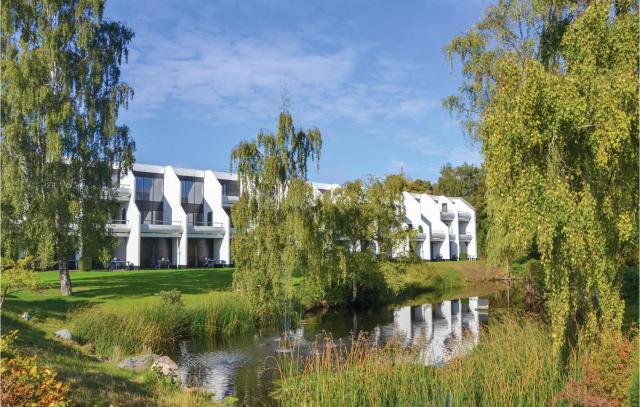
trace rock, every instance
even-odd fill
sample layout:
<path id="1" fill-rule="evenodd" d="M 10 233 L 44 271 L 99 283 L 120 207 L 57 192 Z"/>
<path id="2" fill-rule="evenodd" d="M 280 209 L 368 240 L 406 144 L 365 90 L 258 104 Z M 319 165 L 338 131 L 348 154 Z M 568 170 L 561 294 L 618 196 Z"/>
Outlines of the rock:
<path id="1" fill-rule="evenodd" d="M 72 334 L 70 330 L 65 328 L 66 329 L 61 329 L 55 332 L 55 334 L 56 336 L 66 340 L 71 340 L 72 338 Z"/>
<path id="2" fill-rule="evenodd" d="M 152 369 L 156 370 L 166 376 L 177 376 L 178 371 L 178 367 L 176 363 L 171 359 L 167 356 L 161 356 L 154 361 L 152 365 Z"/>
<path id="3" fill-rule="evenodd" d="M 30 313 L 28 312 L 24 312 L 21 317 L 23 318 L 21 319 L 28 321 L 32 319 L 32 317 Z"/>
<path id="4" fill-rule="evenodd" d="M 159 357 L 159 355 L 153 354 L 145 354 L 143 355 L 139 355 L 127 358 L 118 363 L 118 367 L 139 372 L 143 371 L 149 368 Z"/>

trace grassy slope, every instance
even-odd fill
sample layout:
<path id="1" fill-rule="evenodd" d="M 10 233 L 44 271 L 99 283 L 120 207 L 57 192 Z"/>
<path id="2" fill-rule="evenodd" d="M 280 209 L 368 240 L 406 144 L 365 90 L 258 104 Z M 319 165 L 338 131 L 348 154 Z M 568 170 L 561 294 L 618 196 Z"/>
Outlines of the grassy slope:
<path id="1" fill-rule="evenodd" d="M 74 295 L 70 297 L 60 297 L 58 287 L 58 272 L 44 272 L 39 275 L 49 287 L 38 293 L 18 293 L 8 298 L 4 303 L 1 322 L 3 333 L 15 329 L 20 331 L 18 345 L 22 353 L 39 355 L 40 364 L 54 367 L 64 379 L 72 384 L 72 397 L 82 404 L 108 405 L 110 401 L 117 405 L 165 404 L 170 405 L 193 405 L 194 400 L 185 395 L 159 391 L 158 386 L 146 380 L 144 376 L 133 374 L 118 368 L 113 363 L 105 363 L 92 356 L 90 351 L 73 343 L 57 340 L 52 333 L 65 326 L 66 313 L 73 308 L 94 306 L 116 309 L 125 309 L 157 301 L 156 292 L 176 288 L 183 291 L 185 303 L 192 303 L 211 291 L 230 290 L 233 270 L 227 269 L 191 270 L 167 270 L 112 272 L 72 272 Z M 23 321 L 18 315 L 27 310 L 33 317 L 32 321 Z"/>

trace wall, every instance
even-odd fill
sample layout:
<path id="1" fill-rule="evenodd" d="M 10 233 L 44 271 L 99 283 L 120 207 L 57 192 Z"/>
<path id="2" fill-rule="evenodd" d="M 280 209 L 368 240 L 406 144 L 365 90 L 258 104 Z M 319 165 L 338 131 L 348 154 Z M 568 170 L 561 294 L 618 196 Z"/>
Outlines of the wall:
<path id="1" fill-rule="evenodd" d="M 214 259 L 225 260 L 228 264 L 230 261 L 230 220 L 223 208 L 223 203 L 222 186 L 212 171 L 206 170 L 204 176 L 204 191 L 205 211 L 212 211 L 212 222 L 222 222 L 225 232 L 223 239 L 214 239 Z"/>
<path id="2" fill-rule="evenodd" d="M 164 206 L 163 211 L 164 221 L 179 222 L 182 228 L 182 233 L 180 237 L 171 239 L 174 240 L 172 251 L 174 255 L 172 257 L 174 264 L 180 267 L 186 267 L 187 263 L 188 251 L 187 218 L 181 204 L 181 183 L 177 175 L 171 166 L 166 166 L 164 176 Z"/>

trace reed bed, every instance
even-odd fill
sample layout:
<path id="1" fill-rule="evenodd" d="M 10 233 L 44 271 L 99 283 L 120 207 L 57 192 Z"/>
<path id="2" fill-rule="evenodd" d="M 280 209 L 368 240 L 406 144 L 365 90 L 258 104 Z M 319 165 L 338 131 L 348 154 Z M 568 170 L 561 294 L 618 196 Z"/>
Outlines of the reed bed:
<path id="1" fill-rule="evenodd" d="M 151 352 L 156 353 L 166 353 L 172 351 L 180 339 L 214 339 L 219 336 L 245 332 L 253 328 L 255 319 L 248 302 L 236 293 L 211 293 L 194 306 L 184 306 L 181 302 L 174 304 L 160 303 L 156 305 L 149 305 L 124 311 L 107 310 L 94 307 L 70 314 L 69 319 L 72 323 L 74 335 L 81 344 L 91 344 L 98 355 L 115 359 L 128 355 Z"/>
<path id="2" fill-rule="evenodd" d="M 296 359 L 281 359 L 278 364 L 281 376 L 281 387 L 274 395 L 282 406 L 306 405 L 321 406 L 387 406 L 391 405 L 448 406 L 546 405 L 556 403 L 555 396 L 563 387 L 565 381 L 559 361 L 550 350 L 551 339 L 540 322 L 526 317 L 508 319 L 493 324 L 483 333 L 481 342 L 474 350 L 463 358 L 456 359 L 443 367 L 424 366 L 421 362 L 419 350 L 414 348 L 405 349 L 393 342 L 382 347 L 372 345 L 368 340 L 360 338 L 347 350 L 329 340 L 320 352 L 313 353 L 300 365 Z"/>

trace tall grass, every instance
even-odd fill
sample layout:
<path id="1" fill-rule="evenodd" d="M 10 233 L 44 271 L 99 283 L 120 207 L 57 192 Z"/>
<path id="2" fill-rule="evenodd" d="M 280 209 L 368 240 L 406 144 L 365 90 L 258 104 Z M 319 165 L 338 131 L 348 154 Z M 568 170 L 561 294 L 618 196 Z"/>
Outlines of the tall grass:
<path id="1" fill-rule="evenodd" d="M 559 360 L 550 351 L 551 339 L 540 322 L 528 318 L 506 319 L 490 326 L 482 335 L 482 340 L 473 352 L 442 367 L 428 367 L 420 363 L 417 349 L 403 349 L 392 343 L 382 347 L 373 346 L 366 340 L 357 340 L 349 351 L 342 349 L 331 342 L 327 343 L 323 351 L 310 356 L 300 370 L 295 359 L 280 359 L 281 387 L 276 395 L 281 405 L 346 406 L 387 406 L 391 405 L 432 406 L 452 406 L 547 405 L 553 403 L 555 395 L 563 388 L 565 378 L 561 372 Z"/>
<path id="2" fill-rule="evenodd" d="M 105 310 L 96 307 L 69 314 L 74 335 L 81 344 L 91 343 L 97 355 L 114 359 L 127 355 L 151 352 L 156 353 L 170 352 L 179 340 L 184 338 L 203 339 L 212 339 L 217 336 L 248 331 L 254 326 L 254 316 L 247 301 L 236 293 L 212 293 L 202 299 L 198 305 L 186 307 L 181 303 L 169 304 L 161 302 L 156 305 L 149 305 L 124 311 Z"/>

